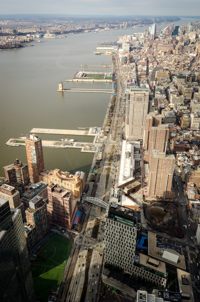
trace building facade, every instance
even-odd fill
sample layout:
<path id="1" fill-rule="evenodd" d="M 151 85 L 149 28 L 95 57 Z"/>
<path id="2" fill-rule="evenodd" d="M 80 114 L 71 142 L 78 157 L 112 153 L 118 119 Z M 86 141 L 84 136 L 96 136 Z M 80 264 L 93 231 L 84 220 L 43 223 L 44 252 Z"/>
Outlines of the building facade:
<path id="1" fill-rule="evenodd" d="M 104 239 L 105 245 L 105 252 L 104 259 L 105 263 L 115 266 L 130 274 L 132 273 L 135 254 L 137 233 L 137 229 L 134 222 L 134 212 L 127 208 L 120 206 L 116 205 L 111 205 L 109 209 L 107 218 L 106 218 Z"/>
<path id="2" fill-rule="evenodd" d="M 1 284 L 0 297 L 0 301 L 4 302 L 10 301 L 23 302 L 25 301 L 30 302 L 34 301 L 33 283 L 26 241 L 22 219 L 21 213 L 19 209 L 16 209 L 12 211 L 10 209 L 9 202 L 4 199 L 0 198 L 0 272 L 1 270 L 0 279 Z"/>
<path id="3" fill-rule="evenodd" d="M 40 240 L 44 237 L 48 230 L 48 226 L 47 207 L 46 201 L 41 197 L 37 195 L 32 199 L 30 200 L 29 205 L 25 212 L 26 217 L 27 231 L 27 239 L 32 242 L 28 246 L 33 246 L 36 242 Z M 33 233 L 34 235 L 34 241 L 33 238 Z M 28 234 L 29 235 L 31 236 L 29 238 Z M 31 237 L 31 240 L 28 239 Z"/>
<path id="4" fill-rule="evenodd" d="M 34 135 L 30 135 L 30 137 L 26 138 L 25 142 L 26 144 L 26 152 L 28 167 L 29 175 L 31 183 L 35 183 L 39 181 L 39 176 L 42 171 L 44 171 L 44 161 L 42 145 L 42 141 L 38 137 Z"/>
<path id="5" fill-rule="evenodd" d="M 9 201 L 9 204 L 10 208 L 18 208 L 21 204 L 19 191 L 16 190 L 15 187 L 6 184 L 2 184 L 4 185 L 0 186 L 0 197 L 1 197 Z"/>
<path id="6" fill-rule="evenodd" d="M 155 39 L 156 35 L 156 24 L 155 23 L 151 25 L 148 30 L 150 38 Z"/>
<path id="7" fill-rule="evenodd" d="M 148 186 L 148 197 L 153 198 L 159 197 L 161 198 L 165 198 L 170 197 L 172 186 L 173 175 L 175 167 L 175 159 L 174 155 L 167 155 L 167 156 L 163 153 L 153 150 L 152 154 L 150 157 L 149 165 Z"/>
<path id="8" fill-rule="evenodd" d="M 104 260 L 104 268 L 108 268 L 110 271 L 110 266 L 112 274 L 113 268 L 111 267 L 116 267 L 121 270 L 119 278 L 121 278 L 124 273 L 128 274 L 137 278 L 156 285 L 160 287 L 166 287 L 167 279 L 165 264 L 161 261 L 157 261 L 146 255 L 137 252 L 136 247 L 138 222 L 140 221 L 136 212 L 128 208 L 115 204 L 111 204 L 108 213 L 105 224 L 104 243 L 105 241 Z"/>
<path id="9" fill-rule="evenodd" d="M 146 88 L 135 87 L 129 89 L 126 94 L 126 109 L 125 130 L 125 135 L 127 140 L 132 141 L 143 138 L 143 133 L 145 124 L 145 120 L 148 113 L 149 107 L 149 90 Z"/>
<path id="10" fill-rule="evenodd" d="M 57 225 L 66 229 L 66 228 L 71 229 L 73 220 L 75 213 L 77 201 L 78 200 L 72 197 L 71 191 L 65 189 L 55 184 L 51 184 L 53 185 L 48 186 L 48 200 L 47 209 L 50 223 L 53 224 Z"/>
<path id="11" fill-rule="evenodd" d="M 156 150 L 160 152 L 166 153 L 169 135 L 169 129 L 168 125 L 164 124 L 158 124 L 158 120 L 157 120 L 152 116 L 147 116 L 146 123 L 145 122 L 144 140 L 145 160 L 148 161 L 151 154 L 153 150 Z"/>
<path id="12" fill-rule="evenodd" d="M 4 166 L 4 174 L 6 179 L 9 183 L 13 185 L 18 184 L 22 184 L 27 185 L 29 182 L 28 166 L 24 164 L 20 161 L 17 158 L 14 163 L 6 166 Z"/>

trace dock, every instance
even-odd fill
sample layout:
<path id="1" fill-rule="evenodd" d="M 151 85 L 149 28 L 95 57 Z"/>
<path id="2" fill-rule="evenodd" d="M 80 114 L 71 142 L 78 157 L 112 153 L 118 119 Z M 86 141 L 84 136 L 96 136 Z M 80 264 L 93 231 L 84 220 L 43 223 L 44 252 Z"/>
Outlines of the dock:
<path id="1" fill-rule="evenodd" d="M 30 133 L 33 134 L 42 134 L 57 135 L 61 135 L 78 136 L 96 136 L 100 133 L 101 129 L 100 127 L 91 127 L 87 129 L 78 130 L 68 129 L 57 129 L 39 128 L 35 128 L 31 129 Z"/>
<path id="2" fill-rule="evenodd" d="M 31 129 L 30 133 L 33 134 L 59 135 L 76 136 L 90 136 L 94 137 L 93 141 L 91 142 L 82 142 L 71 139 L 63 138 L 59 140 L 54 140 L 42 139 L 42 146 L 45 147 L 55 148 L 70 149 L 80 149 L 82 153 L 83 152 L 90 153 L 95 153 L 99 151 L 99 147 L 103 146 L 102 145 L 101 134 L 101 128 L 99 127 L 88 127 L 90 128 L 78 129 L 80 130 L 66 129 L 57 129 L 39 128 L 35 128 Z M 6 143 L 6 145 L 14 147 L 25 146 L 25 143 L 26 137 L 21 137 L 17 138 L 10 138 Z"/>
<path id="3" fill-rule="evenodd" d="M 90 153 L 94 153 L 98 151 L 98 145 L 97 147 L 94 143 L 82 142 L 73 142 L 62 140 L 63 141 L 53 140 L 42 140 L 42 146 L 45 147 L 55 148 L 68 149 L 80 149 L 82 153 L 83 152 Z M 6 143 L 6 145 L 14 147 L 25 146 L 25 137 L 21 137 L 19 138 L 10 138 Z"/>
<path id="4" fill-rule="evenodd" d="M 113 92 L 111 90 L 107 89 L 89 89 L 73 88 L 62 88 L 62 90 L 58 89 L 57 88 L 57 92 L 61 92 L 74 93 L 97 93 L 112 94 Z"/>
<path id="5" fill-rule="evenodd" d="M 84 82 L 88 83 L 86 82 L 92 83 L 96 83 L 94 82 L 99 83 L 112 83 L 112 80 L 110 79 L 95 79 L 79 78 L 75 78 L 71 79 L 67 79 L 63 81 L 66 82 Z"/>

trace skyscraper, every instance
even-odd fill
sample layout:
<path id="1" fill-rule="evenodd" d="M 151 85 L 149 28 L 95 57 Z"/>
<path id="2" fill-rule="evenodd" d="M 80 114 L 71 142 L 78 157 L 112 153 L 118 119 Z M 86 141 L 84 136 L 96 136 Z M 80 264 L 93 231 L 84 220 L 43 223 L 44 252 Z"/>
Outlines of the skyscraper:
<path id="1" fill-rule="evenodd" d="M 9 302 L 14 301 L 19 302 L 23 302 L 25 301 L 30 302 L 34 301 L 32 277 L 28 255 L 25 236 L 24 232 L 24 228 L 21 215 L 21 211 L 18 209 L 11 211 L 7 200 L 0 198 L 0 273 L 0 302 Z"/>
<path id="2" fill-rule="evenodd" d="M 44 169 L 44 162 L 42 145 L 42 141 L 38 137 L 34 135 L 29 135 L 31 136 L 26 139 L 26 152 L 28 167 L 29 175 L 31 183 L 35 183 L 39 181 L 39 175 Z"/>
<path id="3" fill-rule="evenodd" d="M 18 184 L 22 184 L 27 185 L 29 182 L 28 168 L 26 164 L 25 166 L 21 161 L 20 162 L 17 158 L 14 163 L 6 166 L 4 166 L 4 172 L 6 180 L 12 185 Z"/>
<path id="4" fill-rule="evenodd" d="M 53 184 L 49 186 L 48 187 L 48 200 L 47 209 L 49 217 L 50 223 L 58 225 L 64 228 L 69 228 L 69 230 L 72 226 L 72 223 L 76 208 L 77 203 L 77 199 L 73 197 L 73 196 L 70 190 L 67 190 L 57 185 Z"/>
<path id="5" fill-rule="evenodd" d="M 160 124 L 159 120 L 152 116 L 147 116 L 145 125 L 144 136 L 144 142 L 145 156 L 145 160 L 149 161 L 149 157 L 151 154 L 153 150 L 158 150 L 157 151 L 166 153 L 167 146 L 169 135 L 169 128 L 167 124 Z"/>
<path id="6" fill-rule="evenodd" d="M 126 109 L 125 132 L 127 140 L 131 141 L 143 138 L 143 134 L 146 116 L 147 116 L 149 108 L 149 90 L 146 88 L 135 87 L 133 88 L 132 88 L 127 91 L 126 108 Z"/>
<path id="7" fill-rule="evenodd" d="M 130 209 L 117 205 L 111 205 L 109 209 L 107 218 L 106 218 L 104 239 L 105 243 L 105 255 L 104 259 L 106 264 L 108 264 L 116 266 L 131 274 L 133 271 L 134 258 L 135 254 L 136 244 L 137 230 L 134 211 Z"/>
<path id="8" fill-rule="evenodd" d="M 37 195 L 29 201 L 29 206 L 26 210 L 26 219 L 27 225 L 32 226 L 30 227 L 34 228 L 35 236 L 35 243 L 44 237 L 48 230 L 47 208 L 47 205 L 45 200 L 41 197 Z"/>
<path id="9" fill-rule="evenodd" d="M 141 225 L 141 220 L 140 213 L 116 204 L 111 204 L 109 208 L 107 217 L 105 223 L 104 242 L 105 242 L 103 275 L 106 275 L 112 278 L 112 272 L 115 272 L 113 278 L 119 280 L 123 283 L 126 282 L 123 277 L 124 275 L 134 276 L 138 279 L 142 279 L 148 282 L 155 284 L 160 287 L 166 287 L 166 267 L 164 262 L 160 261 L 156 261 L 151 257 L 138 251 L 137 244 L 137 239 L 138 229 Z M 114 269 L 118 267 L 118 271 Z M 103 278 L 105 283 L 106 283 L 104 276 Z"/>
<path id="10" fill-rule="evenodd" d="M 155 23 L 153 24 L 149 27 L 149 34 L 152 39 L 155 39 L 156 35 L 156 24 Z"/>
<path id="11" fill-rule="evenodd" d="M 148 197 L 152 198 L 157 197 L 161 197 L 165 198 L 168 197 L 171 191 L 172 187 L 172 182 L 175 165 L 175 159 L 174 155 L 165 155 L 165 153 L 161 153 L 153 149 L 151 157 L 150 155 L 149 167 L 148 186 Z"/>

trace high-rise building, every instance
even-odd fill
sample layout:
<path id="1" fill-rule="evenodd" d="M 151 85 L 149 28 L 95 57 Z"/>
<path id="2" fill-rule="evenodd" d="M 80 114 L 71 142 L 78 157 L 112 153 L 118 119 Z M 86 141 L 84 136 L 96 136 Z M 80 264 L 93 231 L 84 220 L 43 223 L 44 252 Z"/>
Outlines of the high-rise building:
<path id="1" fill-rule="evenodd" d="M 53 184 L 48 187 L 48 200 L 47 209 L 50 222 L 50 223 L 58 225 L 64 228 L 69 228 L 69 230 L 72 226 L 73 218 L 75 213 L 77 201 L 77 199 L 73 198 L 71 191 L 65 189 L 57 185 Z"/>
<path id="2" fill-rule="evenodd" d="M 0 186 L 0 197 L 1 197 L 9 201 L 9 204 L 10 208 L 18 208 L 20 205 L 21 204 L 19 191 L 16 190 L 15 187 L 6 184 L 2 184 L 4 185 Z"/>
<path id="3" fill-rule="evenodd" d="M 155 39 L 156 35 L 156 24 L 155 23 L 153 24 L 149 27 L 149 34 L 152 39 Z"/>
<path id="4" fill-rule="evenodd" d="M 160 124 L 158 120 L 155 117 L 151 116 L 147 116 L 145 125 L 144 138 L 144 140 L 145 160 L 149 161 L 149 156 L 151 155 L 152 151 L 152 150 L 156 150 L 160 152 L 166 153 L 167 146 L 169 135 L 169 129 L 168 125 L 164 124 Z"/>
<path id="5" fill-rule="evenodd" d="M 44 162 L 42 145 L 42 141 L 38 137 L 34 135 L 30 135 L 30 137 L 26 138 L 26 142 L 25 140 L 26 146 L 26 152 L 28 167 L 29 175 L 31 183 L 35 183 L 39 181 L 39 175 L 43 170 L 44 172 Z"/>
<path id="6" fill-rule="evenodd" d="M 138 250 L 137 239 L 138 228 L 141 222 L 140 213 L 134 211 L 116 204 L 111 204 L 108 210 L 108 214 L 106 218 L 105 225 L 104 240 L 105 241 L 103 279 L 105 284 L 107 282 L 105 276 L 109 276 L 121 281 L 123 283 L 127 284 L 128 278 L 132 278 L 134 275 L 137 279 L 141 279 L 145 282 L 149 282 L 155 284 L 160 287 L 166 287 L 167 281 L 167 277 L 166 266 L 164 262 L 156 260 L 148 255 L 142 253 Z"/>
<path id="7" fill-rule="evenodd" d="M 125 131 L 126 139 L 130 141 L 132 141 L 143 138 L 143 134 L 145 123 L 146 117 L 148 113 L 149 107 L 149 91 L 147 88 L 133 87 L 127 91 L 126 106 L 126 114 L 125 127 Z"/>
<path id="8" fill-rule="evenodd" d="M 18 184 L 22 184 L 27 185 L 29 182 L 28 166 L 23 164 L 22 162 L 17 159 L 16 159 L 14 163 L 6 166 L 4 166 L 4 172 L 6 180 L 12 185 Z"/>
<path id="9" fill-rule="evenodd" d="M 135 216 L 134 211 L 128 208 L 123 207 L 118 205 L 111 205 L 109 209 L 107 218 L 106 218 L 104 239 L 105 243 L 105 254 L 104 261 L 105 259 L 105 264 L 109 264 L 118 267 L 131 274 L 133 271 L 133 266 L 136 246 L 137 230 Z"/>
<path id="10" fill-rule="evenodd" d="M 140 213 L 134 211 L 128 208 L 115 204 L 111 204 L 109 208 L 107 217 L 105 222 L 104 243 L 105 241 L 104 260 L 104 266 L 103 275 L 108 273 L 112 275 L 113 267 L 120 269 L 120 273 L 113 277 L 123 281 L 123 277 L 124 273 L 129 275 L 129 277 L 134 276 L 138 279 L 142 279 L 146 282 L 150 282 L 160 287 L 166 287 L 166 265 L 161 261 L 156 261 L 153 258 L 139 252 L 138 252 L 136 243 L 137 239 L 137 230 L 140 223 Z"/>
<path id="11" fill-rule="evenodd" d="M 39 183 L 31 184 L 28 186 L 27 187 L 25 192 L 24 192 L 22 197 L 21 199 L 26 209 L 27 207 L 28 209 L 30 200 L 34 198 L 34 197 L 38 195 L 42 197 L 47 200 L 47 184 L 46 184 L 42 182 L 37 182 Z"/>
<path id="12" fill-rule="evenodd" d="M 55 170 L 52 170 L 47 173 L 42 173 L 42 181 L 49 185 L 49 186 L 52 184 L 56 184 L 64 189 L 69 190 L 72 194 L 74 199 L 75 198 L 80 198 L 80 197 L 83 192 L 85 185 L 85 173 L 81 171 L 77 171 L 74 175 L 68 172 L 64 172 L 58 169 L 53 169 Z"/>
<path id="13" fill-rule="evenodd" d="M 172 32 L 172 36 L 178 36 L 180 33 L 180 26 L 178 25 L 176 25 L 173 30 Z"/>
<path id="14" fill-rule="evenodd" d="M 14 301 L 19 302 L 23 302 L 25 301 L 30 302 L 34 301 L 33 285 L 29 259 L 28 254 L 21 213 L 20 209 L 10 210 L 9 202 L 2 198 L 0 198 L 0 273 L 0 301 L 5 302 L 9 302 Z"/>
<path id="15" fill-rule="evenodd" d="M 153 150 L 151 156 L 150 155 L 149 165 L 148 186 L 148 197 L 152 198 L 157 197 L 161 197 L 165 198 L 169 197 L 171 192 L 172 186 L 172 182 L 175 165 L 175 159 L 174 155 L 167 155 L 164 153 L 159 152 L 155 150 Z"/>
<path id="16" fill-rule="evenodd" d="M 36 242 L 32 242 L 32 245 L 44 237 L 48 230 L 48 229 L 47 206 L 46 201 L 41 197 L 37 195 L 32 199 L 29 202 L 29 206 L 26 210 L 25 212 L 26 216 L 26 220 L 27 224 L 31 228 L 32 232 L 34 228 L 34 241 Z M 28 236 L 28 231 L 27 234 Z"/>

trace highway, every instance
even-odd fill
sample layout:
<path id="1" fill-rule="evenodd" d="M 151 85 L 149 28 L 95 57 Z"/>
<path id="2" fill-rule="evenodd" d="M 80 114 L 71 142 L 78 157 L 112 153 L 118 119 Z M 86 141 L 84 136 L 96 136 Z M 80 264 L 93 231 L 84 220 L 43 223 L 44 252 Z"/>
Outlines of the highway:
<path id="1" fill-rule="evenodd" d="M 109 133 L 105 142 L 105 146 L 104 151 L 103 158 L 101 166 L 101 175 L 96 194 L 99 198 L 103 198 L 108 201 L 110 197 L 110 190 L 118 181 L 118 177 L 120 162 L 121 145 L 121 141 L 122 137 L 124 124 L 125 102 L 125 83 L 124 85 L 125 79 L 123 74 L 122 74 L 120 65 L 117 55 L 113 61 L 114 67 L 117 77 L 117 92 L 113 114 Z"/>
<path id="2" fill-rule="evenodd" d="M 104 246 L 103 241 L 103 224 L 99 222 L 105 217 L 105 210 L 92 204 L 89 208 L 82 231 L 75 239 L 73 254 L 68 263 L 67 271 L 65 275 L 64 288 L 59 301 L 65 302 L 66 301 L 82 301 L 89 302 L 96 301 L 97 297 L 98 297 L 100 272 L 101 272 L 103 263 L 103 250 Z M 111 97 L 110 103 L 105 117 L 102 129 L 102 133 L 104 133 L 104 137 L 98 140 L 102 143 L 102 159 L 98 168 L 99 179 L 89 185 L 96 186 L 95 193 L 95 197 L 99 198 L 107 202 L 109 201 L 111 190 L 118 181 L 118 177 L 120 161 L 121 141 L 123 129 L 125 108 L 125 86 L 124 82 L 126 78 L 123 73 L 122 75 L 118 59 L 115 57 L 113 60 L 114 69 L 117 75 L 117 89 L 116 98 Z M 97 153 L 95 153 L 91 170 L 95 169 L 97 166 Z M 95 232 L 94 231 L 97 227 L 97 237 L 94 237 Z M 108 125 L 111 118 L 111 123 L 108 132 Z M 89 191 L 86 196 L 90 197 L 91 190 Z M 113 107 L 113 100 L 115 101 Z"/>

